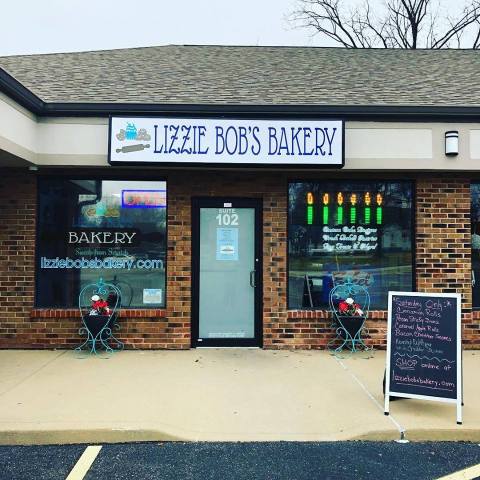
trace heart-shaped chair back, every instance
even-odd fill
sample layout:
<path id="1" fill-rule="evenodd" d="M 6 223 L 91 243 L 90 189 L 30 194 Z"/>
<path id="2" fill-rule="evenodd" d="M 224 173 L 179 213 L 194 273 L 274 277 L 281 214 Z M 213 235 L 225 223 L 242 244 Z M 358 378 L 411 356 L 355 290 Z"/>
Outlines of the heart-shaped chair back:
<path id="1" fill-rule="evenodd" d="M 358 304 L 363 313 L 362 317 L 367 318 L 370 306 L 370 296 L 366 287 L 350 282 L 346 282 L 344 283 L 338 284 L 330 291 L 329 300 L 330 308 L 336 320 L 338 321 L 338 317 L 342 315 L 339 311 L 339 303 L 351 297 L 357 305 Z"/>
<path id="2" fill-rule="evenodd" d="M 113 284 L 104 282 L 101 277 L 96 283 L 90 283 L 83 286 L 79 294 L 78 304 L 83 323 L 95 339 L 104 328 L 111 328 L 112 323 L 116 317 L 121 305 L 121 293 L 119 288 Z M 92 299 L 95 295 L 106 302 L 108 306 L 108 312 L 106 311 L 102 314 L 93 314 Z"/>

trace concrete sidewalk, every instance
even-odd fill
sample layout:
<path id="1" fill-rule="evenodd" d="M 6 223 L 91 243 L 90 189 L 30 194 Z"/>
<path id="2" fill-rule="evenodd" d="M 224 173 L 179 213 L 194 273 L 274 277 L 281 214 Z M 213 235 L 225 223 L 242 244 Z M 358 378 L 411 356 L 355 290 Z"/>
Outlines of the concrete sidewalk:
<path id="1" fill-rule="evenodd" d="M 366 359 L 364 354 L 341 360 L 321 351 L 267 351 L 255 349 L 199 349 L 186 351 L 127 351 L 114 354 L 107 359 L 91 356 L 80 360 L 72 351 L 0 351 L 0 443 L 5 444 L 148 441 L 153 440 L 240 441 L 327 441 L 352 439 L 391 440 L 400 438 L 399 430 L 404 429 L 409 440 L 468 440 L 480 442 L 480 352 L 464 352 L 464 384 L 465 392 L 464 425 L 456 426 L 455 405 L 415 400 L 403 400 L 391 403 L 391 417 L 383 415 L 382 383 L 386 352 L 375 351 L 374 358 Z"/>

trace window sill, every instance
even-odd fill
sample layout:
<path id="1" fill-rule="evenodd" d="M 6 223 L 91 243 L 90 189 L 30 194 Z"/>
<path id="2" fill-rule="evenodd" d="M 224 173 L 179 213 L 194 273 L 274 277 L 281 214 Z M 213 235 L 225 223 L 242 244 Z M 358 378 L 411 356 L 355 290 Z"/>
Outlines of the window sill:
<path id="1" fill-rule="evenodd" d="M 297 319 L 308 318 L 317 318 L 322 319 L 331 318 L 332 314 L 330 310 L 326 309 L 316 310 L 312 309 L 310 310 L 288 310 L 287 314 L 287 318 L 292 319 L 299 318 Z M 371 310 L 368 314 L 367 319 L 387 319 L 388 310 Z"/>
<path id="2" fill-rule="evenodd" d="M 31 311 L 30 318 L 80 318 L 80 313 L 78 309 L 69 308 L 67 309 L 62 309 L 36 308 Z M 121 309 L 118 316 L 125 318 L 159 318 L 166 317 L 166 309 Z"/>

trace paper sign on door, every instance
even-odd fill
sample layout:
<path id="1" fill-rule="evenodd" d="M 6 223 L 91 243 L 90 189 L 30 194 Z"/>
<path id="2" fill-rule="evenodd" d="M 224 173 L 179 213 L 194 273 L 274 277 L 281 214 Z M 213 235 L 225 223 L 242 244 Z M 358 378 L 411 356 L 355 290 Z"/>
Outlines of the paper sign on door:
<path id="1" fill-rule="evenodd" d="M 238 228 L 217 228 L 217 239 L 216 256 L 216 260 L 225 261 L 238 261 Z"/>

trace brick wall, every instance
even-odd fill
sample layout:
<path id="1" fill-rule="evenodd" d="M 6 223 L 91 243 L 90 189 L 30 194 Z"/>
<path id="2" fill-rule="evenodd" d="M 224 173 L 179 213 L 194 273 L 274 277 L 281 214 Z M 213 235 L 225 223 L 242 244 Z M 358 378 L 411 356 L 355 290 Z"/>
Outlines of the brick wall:
<path id="1" fill-rule="evenodd" d="M 417 291 L 424 292 L 460 293 L 462 297 L 462 313 L 463 335 L 464 344 L 467 348 L 473 345 L 480 345 L 480 326 L 477 313 L 472 319 L 471 270 L 471 238 L 470 215 L 471 200 L 470 193 L 470 180 L 463 178 L 454 179 L 442 178 L 422 179 L 417 182 L 417 238 L 416 259 Z"/>
<path id="2" fill-rule="evenodd" d="M 38 334 L 35 327 L 30 321 L 30 312 L 33 306 L 34 294 L 35 231 L 36 203 L 36 176 L 26 174 L 24 169 L 22 172 L 13 170 L 7 172 L 0 169 L 0 314 L 0 347 L 11 347 L 22 346 L 30 342 L 30 337 Z"/>
<path id="3" fill-rule="evenodd" d="M 263 300 L 264 342 L 265 348 L 275 347 L 275 342 L 282 344 L 293 345 L 300 340 L 281 338 L 272 331 L 285 322 L 287 317 L 286 280 L 286 233 L 287 187 L 285 179 L 280 174 L 234 173 L 196 173 L 187 175 L 182 174 L 170 175 L 168 179 L 169 223 L 168 231 L 169 241 L 168 271 L 169 279 L 167 295 L 167 316 L 170 311 L 184 322 L 190 326 L 191 307 L 190 288 L 191 277 L 190 273 L 191 251 L 191 196 L 239 196 L 253 198 L 263 198 Z M 187 333 L 184 346 L 189 347 L 190 337 Z"/>
<path id="4" fill-rule="evenodd" d="M 167 306 L 164 310 L 122 310 L 120 338 L 130 348 L 162 348 L 185 349 L 190 347 L 191 309 L 191 196 L 234 196 L 263 198 L 263 340 L 265 348 L 325 348 L 332 336 L 330 315 L 325 311 L 287 311 L 287 176 L 279 173 L 222 172 L 168 172 L 168 205 Z M 70 348 L 82 342 L 78 332 L 80 319 L 76 310 L 34 309 L 34 268 L 36 183 L 34 175 L 8 169 L 0 178 L 0 317 L 0 348 Z M 465 344 L 471 347 L 480 345 L 480 312 L 471 312 L 470 261 L 470 192 L 468 179 L 418 178 L 416 190 L 417 239 L 416 243 L 417 287 L 418 291 L 461 292 L 464 300 L 462 307 Z M 386 333 L 386 311 L 374 311 L 367 323 L 369 333 L 368 344 L 384 348 Z"/>
<path id="5" fill-rule="evenodd" d="M 325 349 L 334 338 L 332 331 L 332 317 L 329 311 L 324 310 L 304 311 L 288 311 L 288 316 L 287 323 L 278 326 L 277 334 L 279 338 L 276 342 L 277 346 L 281 342 L 285 333 L 294 333 L 294 337 L 296 341 L 293 348 L 310 349 Z M 363 337 L 367 345 L 377 349 L 384 348 L 386 343 L 387 317 L 387 311 L 370 311 Z M 335 346 L 339 345 L 338 341 Z"/>
<path id="6" fill-rule="evenodd" d="M 19 330 L 17 337 L 18 343 L 12 346 L 26 348 L 74 348 L 85 340 L 78 334 L 81 323 L 80 315 L 78 309 L 33 309 L 30 314 L 30 327 L 25 330 Z M 113 333 L 130 348 L 135 349 L 160 348 L 167 348 L 171 349 L 180 348 L 176 340 L 182 333 L 177 331 L 179 327 L 176 322 L 167 320 L 165 309 L 129 309 L 120 311 L 119 317 L 120 331 Z"/>

